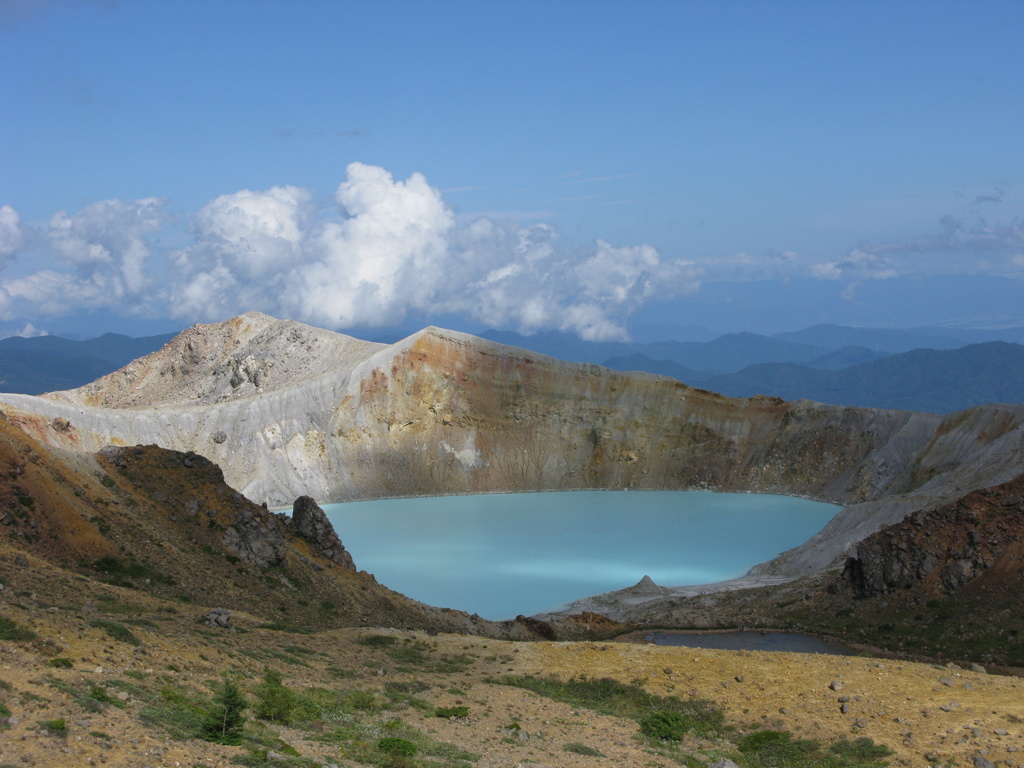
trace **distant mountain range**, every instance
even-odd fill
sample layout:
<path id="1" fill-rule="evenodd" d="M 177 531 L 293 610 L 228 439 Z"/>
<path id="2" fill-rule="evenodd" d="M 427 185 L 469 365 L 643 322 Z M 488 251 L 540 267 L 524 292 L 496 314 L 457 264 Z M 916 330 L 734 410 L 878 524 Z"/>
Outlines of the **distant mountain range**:
<path id="1" fill-rule="evenodd" d="M 918 349 L 835 371 L 783 363 L 755 365 L 733 374 L 708 378 L 699 383 L 700 387 L 733 397 L 746 397 L 758 394 L 776 395 L 786 400 L 807 399 L 830 404 L 943 413 L 947 413 L 987 403 L 1024 403 L 1024 345 L 995 341 L 949 350 Z"/>
<path id="2" fill-rule="evenodd" d="M 81 341 L 51 335 L 34 337 L 11 337 L 0 340 L 0 391 L 33 394 L 79 387 L 126 365 L 133 360 L 156 351 L 176 335 L 172 334 L 136 338 L 114 333 L 109 333 L 97 338 Z"/>
<path id="3" fill-rule="evenodd" d="M 808 399 L 831 404 L 946 413 L 985 403 L 1024 403 L 1024 345 L 1024 328 L 981 330 L 930 328 L 908 330 L 852 328 L 820 324 L 800 331 L 768 337 L 751 333 L 726 334 L 709 342 L 589 343 L 564 334 L 548 333 L 529 337 L 507 332 L 487 332 L 484 337 L 563 359 L 597 363 L 620 371 L 643 371 L 671 377 L 681 382 L 731 396 L 774 395 L 788 400 Z"/>
<path id="4" fill-rule="evenodd" d="M 796 332 L 767 336 L 751 333 L 726 334 L 705 342 L 586 342 L 573 335 L 549 331 L 528 336 L 506 331 L 486 331 L 481 337 L 567 361 L 595 363 L 620 371 L 647 371 L 730 396 L 775 395 L 787 400 L 808 399 L 824 403 L 945 413 L 985 403 L 1024 403 L 1024 328 L 989 330 L 923 328 L 906 330 L 856 328 L 819 324 Z M 163 347 L 175 334 L 137 338 L 112 333 L 82 342 L 54 336 L 0 339 L 0 391 L 33 394 L 79 387 Z"/>

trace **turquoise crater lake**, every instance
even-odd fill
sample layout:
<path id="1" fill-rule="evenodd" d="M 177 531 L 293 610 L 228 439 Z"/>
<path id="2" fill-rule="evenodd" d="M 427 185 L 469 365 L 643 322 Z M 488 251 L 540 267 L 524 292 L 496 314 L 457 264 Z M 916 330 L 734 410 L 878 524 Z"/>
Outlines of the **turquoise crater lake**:
<path id="1" fill-rule="evenodd" d="M 740 577 L 753 566 L 810 539 L 839 511 L 840 507 L 804 499 L 770 495 L 676 491 L 573 491 L 565 492 L 474 495 L 364 501 L 325 505 L 324 509 L 359 569 L 374 573 L 379 582 L 418 601 L 478 614 L 487 619 L 500 620 L 552 610 L 576 599 L 630 586 L 647 574 L 661 586 L 705 584 Z"/>

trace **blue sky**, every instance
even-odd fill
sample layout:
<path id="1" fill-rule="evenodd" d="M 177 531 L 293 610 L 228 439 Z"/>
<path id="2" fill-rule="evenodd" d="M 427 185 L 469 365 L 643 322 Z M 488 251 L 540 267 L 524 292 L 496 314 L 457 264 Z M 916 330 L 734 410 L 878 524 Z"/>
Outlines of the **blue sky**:
<path id="1" fill-rule="evenodd" d="M 0 0 L 0 328 L 17 331 L 156 333 L 256 309 L 332 328 L 379 329 L 432 322 L 468 329 L 562 330 L 595 339 L 671 335 L 675 326 L 701 324 L 717 330 L 785 331 L 819 322 L 900 326 L 930 323 L 1024 326 L 1024 46 L 1024 3 L 1016 2 L 377 2 Z"/>

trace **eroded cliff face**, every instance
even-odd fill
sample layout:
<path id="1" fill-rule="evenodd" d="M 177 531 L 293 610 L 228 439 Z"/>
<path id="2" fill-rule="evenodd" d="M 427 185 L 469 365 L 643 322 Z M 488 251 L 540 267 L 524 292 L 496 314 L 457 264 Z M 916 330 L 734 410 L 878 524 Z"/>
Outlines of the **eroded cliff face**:
<path id="1" fill-rule="evenodd" d="M 841 558 L 860 538 L 920 507 L 959 498 L 965 491 L 1006 481 L 1021 468 L 1024 406 L 987 406 L 947 416 L 841 407 L 768 398 L 733 399 L 691 388 L 668 378 L 567 363 L 455 332 L 428 328 L 390 347 L 372 344 L 252 313 L 224 324 L 192 327 L 163 350 L 83 389 L 41 397 L 0 395 L 9 418 L 34 436 L 60 447 L 94 452 L 105 445 L 154 444 L 207 456 L 222 467 L 227 481 L 251 499 L 279 506 L 305 494 L 324 502 L 402 495 L 596 488 L 671 489 L 703 488 L 798 495 L 841 503 L 848 508 L 817 538 L 768 567 L 774 572 L 793 575 L 813 571 Z"/>

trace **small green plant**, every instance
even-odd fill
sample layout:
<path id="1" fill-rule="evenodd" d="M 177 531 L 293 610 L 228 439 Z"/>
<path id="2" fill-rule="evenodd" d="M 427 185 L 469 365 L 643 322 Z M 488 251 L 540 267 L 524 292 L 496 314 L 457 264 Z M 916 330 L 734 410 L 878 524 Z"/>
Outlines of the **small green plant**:
<path id="1" fill-rule="evenodd" d="M 435 716 L 441 718 L 464 718 L 468 717 L 469 710 L 467 706 L 454 706 L 452 707 L 437 707 L 435 710 Z"/>
<path id="2" fill-rule="evenodd" d="M 244 726 L 246 719 L 243 713 L 248 704 L 237 685 L 226 675 L 202 724 L 199 736 L 205 740 L 228 745 L 238 745 L 242 743 Z"/>
<path id="3" fill-rule="evenodd" d="M 567 743 L 563 748 L 564 751 L 586 756 L 599 757 L 606 757 L 606 755 L 600 751 L 594 748 L 578 743 L 573 742 L 571 743 Z"/>
<path id="4" fill-rule="evenodd" d="M 62 719 L 42 720 L 37 722 L 40 727 L 50 735 L 61 736 L 66 736 L 67 728 L 65 719 L 61 718 Z"/>
<path id="5" fill-rule="evenodd" d="M 73 663 L 70 659 L 59 657 L 58 657 L 47 660 L 47 665 L 56 668 L 65 668 L 69 669 L 73 667 Z"/>
<path id="6" fill-rule="evenodd" d="M 407 739 L 396 737 L 383 737 L 377 741 L 377 749 L 381 752 L 394 755 L 409 756 L 415 755 L 417 751 L 417 746 Z"/>

